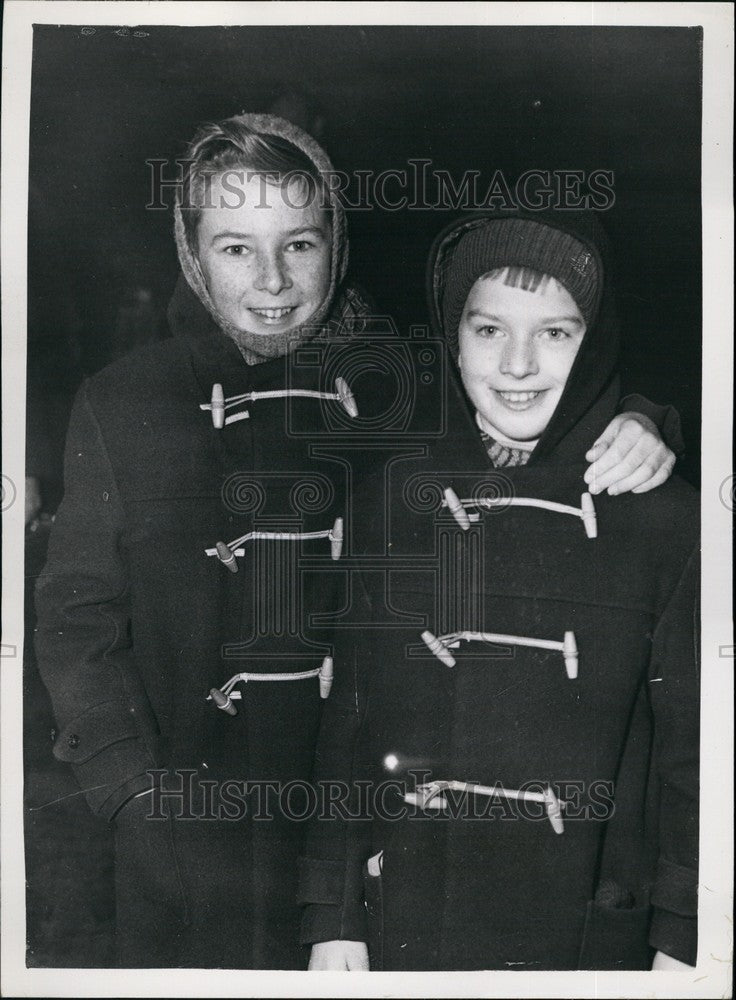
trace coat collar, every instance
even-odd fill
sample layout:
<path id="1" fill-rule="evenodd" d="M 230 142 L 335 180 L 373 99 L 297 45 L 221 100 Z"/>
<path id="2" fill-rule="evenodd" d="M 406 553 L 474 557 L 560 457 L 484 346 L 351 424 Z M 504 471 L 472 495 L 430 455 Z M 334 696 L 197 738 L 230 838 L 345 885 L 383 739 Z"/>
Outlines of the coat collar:
<path id="1" fill-rule="evenodd" d="M 233 340 L 219 328 L 208 310 L 191 289 L 181 273 L 167 311 L 169 327 L 174 338 L 187 344 L 194 374 L 205 401 L 210 399 L 213 383 L 221 383 L 226 397 L 253 390 L 296 386 L 316 389 L 320 377 L 321 365 L 311 363 L 307 366 L 298 365 L 298 355 L 290 354 L 253 365 L 247 364 Z M 339 331 L 340 337 L 357 335 L 363 331 L 374 308 L 370 299 L 358 288 L 347 286 L 339 292 L 332 313 L 325 324 L 323 333 L 305 346 L 312 350 L 329 351 L 329 335 Z"/>

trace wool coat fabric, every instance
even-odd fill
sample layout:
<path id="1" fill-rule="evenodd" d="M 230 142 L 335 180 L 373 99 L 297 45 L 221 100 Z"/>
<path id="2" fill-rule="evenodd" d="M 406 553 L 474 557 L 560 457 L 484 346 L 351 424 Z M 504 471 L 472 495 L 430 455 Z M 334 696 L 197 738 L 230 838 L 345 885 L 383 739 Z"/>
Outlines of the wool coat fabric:
<path id="1" fill-rule="evenodd" d="M 361 509 L 361 467 L 377 468 L 425 440 L 428 419 L 434 441 L 444 418 L 437 406 L 437 353 L 422 343 L 399 345 L 390 329 L 377 339 L 365 320 L 371 308 L 361 293 L 341 282 L 347 254 L 342 213 L 333 206 L 333 259 L 324 333 L 283 358 L 247 364 L 205 291 L 177 214 L 177 242 L 183 273 L 168 312 L 173 338 L 121 360 L 84 384 L 75 403 L 67 443 L 64 498 L 52 533 L 48 562 L 37 589 L 39 665 L 60 727 L 53 753 L 72 766 L 92 809 L 115 823 L 118 963 L 138 967 L 302 968 L 307 954 L 298 941 L 297 866 L 306 809 L 300 797 L 309 776 L 322 705 L 319 680 L 239 682 L 235 717 L 218 710 L 207 696 L 237 673 L 285 674 L 317 669 L 336 643 L 329 617 L 342 608 L 344 620 L 360 621 L 361 578 L 332 560 L 330 539 L 245 541 L 235 575 L 205 551 L 250 532 L 323 532 L 344 515 L 346 554 L 351 552 L 353 525 L 376 516 Z M 332 393 L 339 374 L 355 385 L 360 416 L 358 436 L 346 450 L 341 444 L 355 425 L 336 400 L 295 397 L 242 402 L 250 417 L 217 430 L 205 409 L 217 382 L 226 396 L 287 388 Z M 316 158 L 309 142 L 292 128 L 258 116 L 251 124 L 280 132 Z M 287 804 L 272 789 L 293 789 Z"/>
<path id="2" fill-rule="evenodd" d="M 524 969 L 646 969 L 655 948 L 692 965 L 696 957 L 698 838 L 698 503 L 694 491 L 676 477 L 650 494 L 594 497 L 598 537 L 589 537 L 580 516 L 506 500 L 546 500 L 581 510 L 585 452 L 610 420 L 617 400 L 617 332 L 605 245 L 595 225 L 569 216 L 562 224 L 594 254 L 604 281 L 590 326 L 555 414 L 526 466 L 492 470 L 452 364 L 440 391 L 416 408 L 416 453 L 362 483 L 353 517 L 363 529 L 355 552 L 382 572 L 359 573 L 362 628 L 343 635 L 334 689 L 322 719 L 315 778 L 326 787 L 344 788 L 344 800 L 328 821 L 314 821 L 301 865 L 302 941 L 368 940 L 372 968 L 391 970 Z M 423 808 L 416 787 L 435 781 L 461 782 L 514 791 L 553 792 L 560 805 L 563 833 L 556 832 L 543 802 L 446 789 L 443 808 Z M 450 229 L 435 244 L 430 283 L 433 313 L 440 318 L 448 256 L 465 228 L 485 222 L 474 218 Z M 462 528 L 442 502 L 447 486 L 460 498 L 501 500 L 491 508 L 467 506 L 481 517 Z M 421 638 L 426 629 L 438 638 L 465 631 L 501 635 L 498 640 L 446 642 L 444 662 Z M 567 632 L 576 638 L 578 669 L 569 671 L 561 647 Z M 504 636 L 557 642 L 549 649 L 503 641 Z M 420 433 L 434 424 L 437 409 L 443 411 L 443 434 Z M 374 512 L 391 511 L 390 525 Z"/>
<path id="3" fill-rule="evenodd" d="M 334 464 L 309 452 L 340 403 L 309 398 L 271 399 L 249 403 L 250 418 L 216 431 L 209 413 L 200 409 L 218 380 L 227 395 L 284 388 L 328 389 L 320 365 L 286 366 L 286 358 L 247 367 L 229 339 L 195 335 L 205 321 L 190 290 L 181 284 L 171 314 L 178 336 L 111 366 L 82 387 L 72 415 L 66 454 L 66 492 L 52 532 L 48 562 L 37 588 L 39 664 L 60 728 L 54 755 L 72 765 L 94 811 L 116 819 L 117 931 L 123 965 L 226 967 L 299 967 L 304 957 L 296 942 L 295 870 L 302 825 L 275 819 L 252 825 L 233 806 L 223 819 L 220 798 L 224 782 L 308 780 L 321 702 L 318 680 L 245 684 L 235 718 L 217 710 L 206 696 L 238 672 L 292 672 L 316 669 L 331 650 L 307 619 L 335 607 L 334 574 L 323 580 L 320 569 L 331 563 L 329 539 L 249 542 L 235 575 L 204 550 L 255 530 L 296 532 L 329 530 L 343 513 Z M 175 789 L 193 782 L 192 806 L 164 796 L 161 807 L 186 816 L 178 821 L 144 820 L 151 797 L 128 800 L 153 782 Z M 205 808 L 201 780 L 219 781 L 213 807 Z M 151 779 L 149 769 L 167 769 L 164 779 Z"/>
<path id="4" fill-rule="evenodd" d="M 341 368 L 325 339 L 335 334 L 343 345 L 362 328 L 370 307 L 360 292 L 342 282 L 347 260 L 344 218 L 337 202 L 330 213 L 333 237 L 330 287 L 306 352 L 249 364 L 219 321 L 177 214 L 176 229 L 183 273 L 168 311 L 172 338 L 114 363 L 82 386 L 74 405 L 66 448 L 65 493 L 51 536 L 48 561 L 37 590 L 39 668 L 51 695 L 59 730 L 53 753 L 72 766 L 92 809 L 115 823 L 117 932 L 120 965 L 151 967 L 303 968 L 306 954 L 297 942 L 296 865 L 303 825 L 287 817 L 276 795 L 252 792 L 242 783 L 271 782 L 277 789 L 309 779 L 322 698 L 318 678 L 237 683 L 234 716 L 218 710 L 207 695 L 238 673 L 289 674 L 318 669 L 331 648 L 313 617 L 340 606 L 331 553 L 331 539 L 245 541 L 235 574 L 206 551 L 251 532 L 325 532 L 344 514 L 339 465 L 313 450 L 335 422 L 350 420 L 338 400 L 306 395 L 245 400 L 227 414 L 248 410 L 250 417 L 217 429 L 207 409 L 216 382 L 226 395 L 294 389 L 332 394 Z M 292 140 L 324 170 L 330 163 L 308 136 L 278 119 L 246 115 L 251 126 Z M 288 807 L 299 815 L 298 785 Z"/>

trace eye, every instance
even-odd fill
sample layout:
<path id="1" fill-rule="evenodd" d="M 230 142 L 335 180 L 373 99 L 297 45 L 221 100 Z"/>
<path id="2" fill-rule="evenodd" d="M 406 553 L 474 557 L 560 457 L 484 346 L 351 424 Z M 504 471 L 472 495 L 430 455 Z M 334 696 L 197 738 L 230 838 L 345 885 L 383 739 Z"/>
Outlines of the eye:
<path id="1" fill-rule="evenodd" d="M 486 338 L 490 338 L 495 336 L 500 331 L 494 326 L 488 325 L 477 328 L 476 333 L 480 336 Z"/>
<path id="2" fill-rule="evenodd" d="M 563 328 L 553 328 L 555 327 L 546 329 L 542 332 L 542 336 L 554 342 L 559 342 L 568 338 L 569 334 Z"/>
<path id="3" fill-rule="evenodd" d="M 229 255 L 234 256 L 241 256 L 245 254 L 248 249 L 245 245 L 240 244 L 238 245 L 231 245 L 224 247 L 224 252 Z"/>
<path id="4" fill-rule="evenodd" d="M 314 247 L 315 244 L 307 240 L 295 240 L 288 244 L 287 249 L 298 253 L 302 253 Z"/>

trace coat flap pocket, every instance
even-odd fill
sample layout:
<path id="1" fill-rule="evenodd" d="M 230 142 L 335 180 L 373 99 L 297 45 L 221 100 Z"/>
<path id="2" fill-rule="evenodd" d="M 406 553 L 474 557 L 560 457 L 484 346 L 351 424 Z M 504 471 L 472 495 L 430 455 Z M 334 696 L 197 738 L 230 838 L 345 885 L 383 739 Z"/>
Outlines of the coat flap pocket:
<path id="1" fill-rule="evenodd" d="M 309 904 L 339 904 L 342 900 L 345 876 L 345 862 L 307 857 L 301 857 L 299 861 L 299 876 L 297 900 L 300 905 Z"/>
<path id="2" fill-rule="evenodd" d="M 134 738 L 140 735 L 135 719 L 129 708 L 113 700 L 92 707 L 66 725 L 58 737 L 53 750 L 55 758 L 73 764 L 82 764 L 115 743 Z"/>
<path id="3" fill-rule="evenodd" d="M 663 909 L 684 917 L 696 917 L 698 911 L 697 888 L 697 871 L 692 869 L 681 866 L 660 856 L 657 866 L 656 878 L 651 901 L 653 906 Z"/>

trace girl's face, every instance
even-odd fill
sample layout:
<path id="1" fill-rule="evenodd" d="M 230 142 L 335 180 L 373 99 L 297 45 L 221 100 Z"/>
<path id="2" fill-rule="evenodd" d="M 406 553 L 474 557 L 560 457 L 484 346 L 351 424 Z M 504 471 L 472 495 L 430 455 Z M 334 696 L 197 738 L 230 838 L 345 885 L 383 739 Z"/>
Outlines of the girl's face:
<path id="1" fill-rule="evenodd" d="M 238 330 L 264 336 L 296 329 L 308 321 L 322 304 L 330 288 L 331 232 L 326 214 L 309 194 L 303 181 L 295 178 L 285 186 L 267 182 L 264 176 L 240 173 L 236 181 L 232 173 L 213 178 L 207 206 L 202 208 L 197 231 L 198 257 L 210 295 L 219 313 Z"/>
<path id="2" fill-rule="evenodd" d="M 466 301 L 459 327 L 459 365 L 464 386 L 479 415 L 482 427 L 499 443 L 530 447 L 543 433 L 559 401 L 586 330 L 586 324 L 573 298 L 554 278 L 546 277 L 534 292 L 505 285 L 505 271 L 492 277 L 481 277 L 475 282 Z"/>

